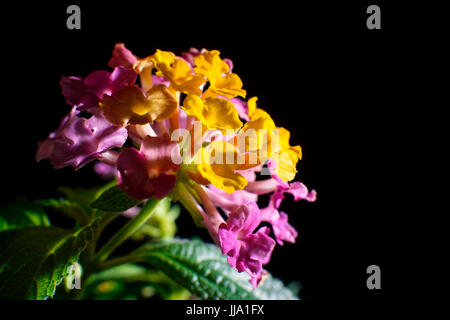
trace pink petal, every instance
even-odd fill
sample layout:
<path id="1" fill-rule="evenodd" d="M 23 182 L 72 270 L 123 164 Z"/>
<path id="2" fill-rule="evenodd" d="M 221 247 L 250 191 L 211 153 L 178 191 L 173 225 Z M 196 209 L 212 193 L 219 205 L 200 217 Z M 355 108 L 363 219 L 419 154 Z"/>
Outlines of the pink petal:
<path id="1" fill-rule="evenodd" d="M 73 106 L 77 106 L 79 110 L 94 110 L 98 109 L 98 103 L 104 94 L 111 95 L 118 90 L 128 85 L 132 85 L 136 82 L 137 74 L 132 70 L 126 69 L 123 67 L 116 67 L 112 73 L 103 70 L 95 71 L 91 73 L 83 79 L 75 77 L 62 77 L 60 83 L 62 90 L 68 104 Z"/>
<path id="2" fill-rule="evenodd" d="M 178 143 L 171 140 L 169 134 L 165 133 L 161 136 L 152 137 L 148 135 L 143 139 L 140 151 L 144 154 L 147 160 L 149 167 L 158 168 L 159 171 L 177 171 L 180 166 L 181 162 L 181 157 Z"/>
<path id="3" fill-rule="evenodd" d="M 114 48 L 112 56 L 107 65 L 113 68 L 114 68 L 118 66 L 123 66 L 123 67 L 131 69 L 134 63 L 136 62 L 137 58 L 131 51 L 127 49 L 123 43 L 117 43 Z"/>
<path id="4" fill-rule="evenodd" d="M 146 199 L 152 197 L 160 199 L 168 195 L 174 187 L 176 182 L 176 172 L 181 165 L 174 163 L 172 157 L 179 154 L 178 144 L 170 140 L 168 133 L 157 137 L 147 136 L 143 139 L 140 152 L 134 148 L 124 149 L 120 154 L 117 163 L 118 170 L 120 171 L 120 177 L 119 186 L 129 195 L 137 199 Z"/>
<path id="5" fill-rule="evenodd" d="M 117 167 L 120 172 L 119 186 L 128 194 L 133 197 L 140 200 L 149 198 L 153 195 L 156 186 L 154 179 L 150 179 L 148 176 L 147 166 L 147 162 L 144 156 L 137 150 L 133 148 L 126 148 L 120 153 L 117 164 Z"/>
<path id="6" fill-rule="evenodd" d="M 125 128 L 111 125 L 99 112 L 88 119 L 78 117 L 78 113 L 74 107 L 69 115 L 64 118 L 57 131 L 50 134 L 49 138 L 40 144 L 36 157 L 38 161 L 47 158 L 51 161 L 54 167 L 58 169 L 67 166 L 71 165 L 77 169 L 89 162 L 100 157 L 102 153 L 112 148 L 122 146 L 127 138 L 127 132 Z"/>
<path id="7" fill-rule="evenodd" d="M 278 244 L 283 245 L 283 241 L 287 241 L 291 243 L 295 243 L 295 241 L 298 235 L 298 233 L 288 222 L 288 215 L 283 212 L 279 212 L 279 219 L 275 220 L 271 222 L 276 240 Z"/>

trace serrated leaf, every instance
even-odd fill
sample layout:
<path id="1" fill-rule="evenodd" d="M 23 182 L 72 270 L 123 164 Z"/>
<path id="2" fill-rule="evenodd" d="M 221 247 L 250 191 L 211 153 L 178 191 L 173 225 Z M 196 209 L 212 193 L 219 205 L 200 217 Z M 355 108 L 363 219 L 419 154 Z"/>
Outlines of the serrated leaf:
<path id="1" fill-rule="evenodd" d="M 56 227 L 31 227 L 0 232 L 0 299 L 45 299 L 53 295 L 56 287 L 66 275 L 68 267 L 78 260 L 79 256 L 86 246 L 94 237 L 97 223 L 95 222 L 73 233 L 67 230 Z"/>
<path id="2" fill-rule="evenodd" d="M 8 204 L 0 207 L 0 231 L 2 231 L 33 226 L 49 226 L 50 223 L 44 210 L 39 206 L 31 202 L 24 200 L 16 200 Z"/>
<path id="3" fill-rule="evenodd" d="M 221 299 L 244 300 L 251 299 L 274 300 L 283 300 L 298 299 L 291 290 L 285 287 L 281 281 L 269 275 L 255 291 L 249 282 L 248 274 L 239 273 L 228 265 L 225 257 L 216 246 L 208 244 L 195 240 L 172 240 L 153 243 L 148 243 L 134 252 L 133 256 L 144 261 L 166 273 L 169 277 L 202 299 Z"/>
<path id="4" fill-rule="evenodd" d="M 94 208 L 109 212 L 119 212 L 124 211 L 137 205 L 142 201 L 137 200 L 129 196 L 124 192 L 117 185 L 107 190 L 101 194 L 99 198 L 94 201 L 91 205 Z"/>

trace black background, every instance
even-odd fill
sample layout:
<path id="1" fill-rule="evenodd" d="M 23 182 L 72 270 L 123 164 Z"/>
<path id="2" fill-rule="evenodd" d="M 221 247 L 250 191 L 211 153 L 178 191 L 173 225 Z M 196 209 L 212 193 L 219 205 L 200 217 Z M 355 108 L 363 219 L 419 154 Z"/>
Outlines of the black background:
<path id="1" fill-rule="evenodd" d="M 402 151 L 404 135 L 401 124 L 408 116 L 407 107 L 403 102 L 405 81 L 410 75 L 414 59 L 410 54 L 418 45 L 410 42 L 413 32 L 417 37 L 418 31 L 404 24 L 405 7 L 397 7 L 378 1 L 382 11 L 382 30 L 366 29 L 366 7 L 373 3 L 321 2 L 306 3 L 270 2 L 181 2 L 123 1 L 116 4 L 111 2 L 61 1 L 55 3 L 11 4 L 2 10 L 2 29 L 3 73 L 6 79 L 2 94 L 2 185 L 2 203 L 20 195 L 31 199 L 56 196 L 55 187 L 61 185 L 91 186 L 101 182 L 92 174 L 91 165 L 76 172 L 71 168 L 54 170 L 47 161 L 37 164 L 34 160 L 37 143 L 57 127 L 61 118 L 69 111 L 59 88 L 59 80 L 62 75 L 84 76 L 95 70 L 105 69 L 115 43 L 122 42 L 138 56 L 145 57 L 158 48 L 180 54 L 192 47 L 221 50 L 221 57 L 231 58 L 249 96 L 259 96 L 258 105 L 269 112 L 277 124 L 291 130 L 291 144 L 300 144 L 304 150 L 297 179 L 319 192 L 317 203 L 284 201 L 283 206 L 299 233 L 297 243 L 276 247 L 272 260 L 267 269 L 286 283 L 295 279 L 303 284 L 300 296 L 304 299 L 346 299 L 379 298 L 390 294 L 395 284 L 393 256 L 398 254 L 395 240 L 400 229 L 397 222 L 400 214 L 398 156 Z M 382 289 L 369 291 L 366 287 L 366 267 L 372 264 L 380 265 L 382 272 Z M 78 4 L 81 8 L 81 30 L 67 30 L 66 25 L 66 9 L 69 4 Z M 182 212 L 179 222 L 179 236 L 205 235 L 194 227 L 187 212 Z"/>

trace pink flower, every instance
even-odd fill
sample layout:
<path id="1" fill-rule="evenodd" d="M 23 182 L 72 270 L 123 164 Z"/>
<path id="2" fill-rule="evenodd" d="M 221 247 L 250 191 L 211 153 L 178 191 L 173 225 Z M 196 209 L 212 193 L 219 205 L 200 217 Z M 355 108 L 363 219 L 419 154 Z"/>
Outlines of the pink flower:
<path id="1" fill-rule="evenodd" d="M 257 194 L 267 194 L 273 192 L 275 197 L 274 200 L 278 207 L 284 197 L 284 193 L 289 193 L 294 196 L 294 201 L 305 200 L 311 202 L 315 201 L 317 195 L 315 189 L 309 192 L 307 187 L 303 183 L 299 182 L 288 183 L 283 181 L 274 173 L 275 169 L 275 162 L 273 159 L 269 159 L 268 163 L 268 169 L 271 174 L 271 178 L 265 180 L 255 181 L 250 181 L 244 190 Z"/>
<path id="2" fill-rule="evenodd" d="M 278 211 L 281 201 L 277 201 L 276 193 L 273 193 L 270 198 L 269 205 L 265 208 L 261 209 L 262 221 L 269 222 L 272 226 L 275 237 L 278 244 L 283 245 L 285 240 L 286 241 L 294 244 L 298 235 L 297 231 L 288 222 L 288 216 L 286 213 Z"/>
<path id="3" fill-rule="evenodd" d="M 215 206 L 220 207 L 227 212 L 232 211 L 238 207 L 248 202 L 256 202 L 258 195 L 242 190 L 237 190 L 231 194 L 219 189 L 210 184 L 206 190 L 207 194 Z"/>
<path id="4" fill-rule="evenodd" d="M 108 67 L 109 66 L 113 68 L 120 66 L 121 66 L 128 69 L 132 69 L 133 64 L 137 61 L 137 57 L 129 50 L 127 49 L 123 43 L 117 43 L 114 48 L 113 50 L 113 54 L 111 58 L 108 63 Z"/>
<path id="5" fill-rule="evenodd" d="M 99 175 L 102 179 L 106 180 L 110 180 L 118 177 L 118 172 L 115 166 L 102 162 L 101 163 L 100 161 L 95 163 L 93 168 L 95 173 Z"/>
<path id="6" fill-rule="evenodd" d="M 275 220 L 269 220 L 269 222 L 271 222 L 275 237 L 278 244 L 283 245 L 283 241 L 287 241 L 291 243 L 295 243 L 295 241 L 298 235 L 298 233 L 293 226 L 291 226 L 288 222 L 288 216 L 287 214 L 283 212 L 279 212 L 279 218 Z"/>
<path id="7" fill-rule="evenodd" d="M 141 200 L 153 197 L 160 199 L 168 195 L 174 187 L 176 182 L 176 172 L 180 166 L 174 162 L 181 163 L 181 159 L 172 160 L 172 157 L 179 157 L 179 148 L 177 143 L 170 140 L 170 136 L 167 133 L 157 137 L 147 136 L 143 139 L 140 151 L 134 148 L 126 148 L 120 154 L 117 163 L 117 167 L 120 173 L 119 185 L 126 193 L 135 198 Z"/>
<path id="8" fill-rule="evenodd" d="M 62 121 L 59 127 L 55 132 L 51 133 L 47 139 L 39 144 L 38 150 L 36 156 L 37 161 L 48 158 L 56 169 L 71 165 L 76 169 L 80 168 L 90 161 L 102 158 L 104 153 L 112 148 L 121 147 L 127 139 L 127 130 L 122 127 L 114 126 L 107 121 L 100 112 L 87 119 L 78 117 L 79 111 L 74 107 L 71 111 Z"/>
<path id="9" fill-rule="evenodd" d="M 316 193 L 313 189 L 310 193 L 304 184 L 299 182 L 289 183 L 284 182 L 279 179 L 271 178 L 269 179 L 254 182 L 250 182 L 245 190 L 259 194 L 264 194 L 272 192 L 269 204 L 266 208 L 261 209 L 262 215 L 262 220 L 271 223 L 277 243 L 283 246 L 283 241 L 294 243 L 298 233 L 288 222 L 288 215 L 283 212 L 279 212 L 279 208 L 283 199 L 285 198 L 284 193 L 291 193 L 294 197 L 294 201 L 305 200 L 313 203 L 316 199 Z"/>
<path id="10" fill-rule="evenodd" d="M 275 245 L 275 241 L 269 236 L 270 229 L 264 226 L 254 233 L 261 221 L 261 213 L 256 203 L 250 202 L 239 207 L 230 214 L 227 222 L 220 225 L 218 232 L 220 245 L 223 254 L 227 254 L 228 258 L 228 263 L 239 272 L 245 271 L 250 275 L 252 285 L 256 288 L 263 271 L 262 266 L 268 263 Z"/>
<path id="11" fill-rule="evenodd" d="M 98 104 L 104 94 L 111 95 L 118 90 L 126 86 L 134 84 L 136 82 L 137 74 L 132 70 L 121 67 L 116 67 L 111 74 L 109 71 L 95 71 L 91 73 L 83 79 L 81 78 L 71 76 L 69 77 L 62 77 L 60 83 L 64 97 L 69 105 L 77 106 L 78 110 L 94 110 L 98 108 Z"/>

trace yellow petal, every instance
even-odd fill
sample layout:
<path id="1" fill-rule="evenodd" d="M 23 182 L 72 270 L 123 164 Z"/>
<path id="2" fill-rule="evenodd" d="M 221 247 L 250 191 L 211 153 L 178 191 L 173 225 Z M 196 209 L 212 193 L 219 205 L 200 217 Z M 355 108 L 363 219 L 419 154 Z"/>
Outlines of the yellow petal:
<path id="1" fill-rule="evenodd" d="M 215 81 L 211 81 L 211 85 L 208 89 L 217 95 L 221 95 L 231 99 L 237 96 L 246 97 L 246 91 L 242 89 L 243 84 L 241 80 L 237 74 L 231 73 L 233 74 L 229 74 L 215 78 Z"/>
<path id="2" fill-rule="evenodd" d="M 144 124 L 152 122 L 155 120 L 164 120 L 171 116 L 175 111 L 177 107 L 177 100 L 164 85 L 158 85 L 151 88 L 148 92 L 148 97 L 145 96 L 140 88 L 133 86 L 128 86 L 118 91 L 113 96 L 104 95 L 100 105 L 107 120 L 116 125 L 139 124 Z"/>
<path id="3" fill-rule="evenodd" d="M 263 161 L 270 157 L 274 152 L 278 152 L 280 149 L 276 140 L 275 131 L 273 131 L 276 127 L 274 122 L 268 113 L 258 108 L 257 117 L 253 117 L 252 120 L 247 122 L 237 136 L 237 140 L 236 142 L 239 150 L 247 152 L 253 152 L 258 151 L 258 158 Z"/>
<path id="4" fill-rule="evenodd" d="M 231 144 L 224 141 L 214 141 L 207 147 L 203 147 L 197 154 L 195 160 L 197 164 L 197 168 L 202 177 L 208 180 L 212 184 L 218 188 L 223 190 L 229 193 L 233 193 L 234 191 L 243 189 L 248 183 L 244 177 L 235 171 L 239 165 L 237 163 L 238 153 L 235 147 Z"/>
<path id="5" fill-rule="evenodd" d="M 252 115 L 255 111 L 257 107 L 256 103 L 258 99 L 257 97 L 253 97 L 249 99 L 247 103 L 248 109 L 248 114 L 251 119 Z"/>
<path id="6" fill-rule="evenodd" d="M 219 57 L 220 52 L 216 50 L 207 51 L 202 54 L 195 57 L 193 62 L 197 65 L 194 69 L 196 74 L 206 77 L 210 81 L 210 86 L 205 93 L 205 97 L 216 95 L 221 95 L 231 99 L 237 96 L 246 97 L 246 91 L 242 89 L 243 84 L 238 75 L 233 73 L 229 74 L 229 65 Z"/>
<path id="7" fill-rule="evenodd" d="M 155 54 L 152 57 L 155 65 L 158 71 L 155 75 L 164 77 L 170 81 L 173 88 L 178 91 L 188 94 L 193 94 L 200 95 L 201 91 L 200 87 L 206 80 L 201 75 L 197 75 L 193 73 L 191 68 L 187 62 L 180 58 L 176 57 L 173 53 L 165 51 L 157 50 Z"/>
<path id="8" fill-rule="evenodd" d="M 302 155 L 301 147 L 299 145 L 295 146 L 291 146 L 289 143 L 290 136 L 290 132 L 286 129 L 281 127 L 278 128 L 279 132 L 279 139 L 281 150 L 285 151 L 290 150 L 300 159 L 301 159 Z"/>
<path id="9" fill-rule="evenodd" d="M 294 179 L 297 172 L 296 167 L 296 165 L 298 161 L 298 156 L 293 151 L 289 150 L 287 151 L 279 154 L 277 159 L 276 157 L 275 157 L 277 165 L 275 172 L 282 180 L 286 182 Z"/>
<path id="10" fill-rule="evenodd" d="M 154 62 L 156 67 L 159 69 L 170 69 L 170 67 L 174 61 L 175 59 L 175 55 L 171 52 L 167 51 L 163 51 L 158 49 L 151 58 Z"/>
<path id="11" fill-rule="evenodd" d="M 145 91 L 149 90 L 152 86 L 152 76 L 151 78 L 153 67 L 154 69 L 154 62 L 152 58 L 150 57 L 145 57 L 147 58 L 139 59 L 134 63 L 133 68 L 135 72 L 139 74 L 141 85 L 143 90 Z"/>
<path id="12" fill-rule="evenodd" d="M 222 98 L 210 97 L 203 100 L 199 97 L 195 95 L 188 95 L 183 102 L 183 108 L 188 115 L 196 117 L 199 120 L 209 129 L 218 129 L 222 130 L 227 129 L 232 129 L 236 130 L 242 127 L 242 122 L 240 121 L 238 113 L 232 102 Z"/>
<path id="13" fill-rule="evenodd" d="M 218 50 L 210 50 L 212 51 L 207 51 L 199 55 L 194 58 L 194 62 L 197 67 L 193 69 L 196 73 L 204 76 L 211 80 L 216 78 L 216 77 L 229 72 L 229 68 L 228 64 L 219 57 L 220 53 Z"/>
<path id="14" fill-rule="evenodd" d="M 160 84 L 152 87 L 147 93 L 147 98 L 150 102 L 150 106 L 148 112 L 155 121 L 161 121 L 169 118 L 176 111 L 178 106 L 178 102 L 176 98 L 169 90 L 165 85 Z"/>

